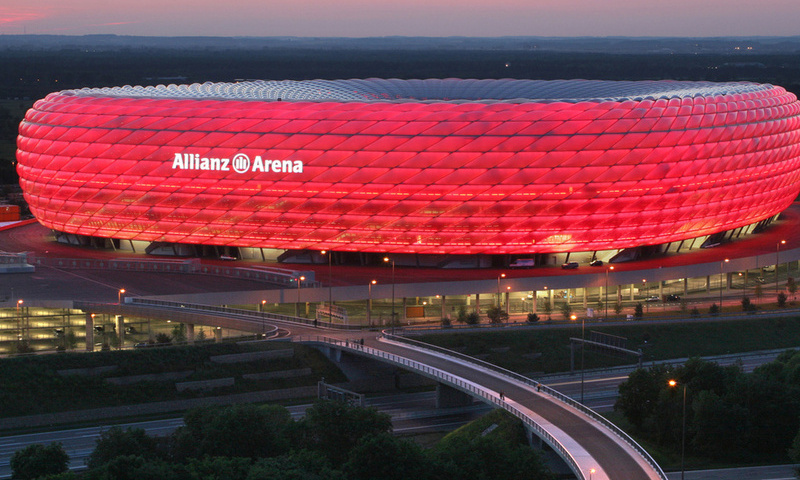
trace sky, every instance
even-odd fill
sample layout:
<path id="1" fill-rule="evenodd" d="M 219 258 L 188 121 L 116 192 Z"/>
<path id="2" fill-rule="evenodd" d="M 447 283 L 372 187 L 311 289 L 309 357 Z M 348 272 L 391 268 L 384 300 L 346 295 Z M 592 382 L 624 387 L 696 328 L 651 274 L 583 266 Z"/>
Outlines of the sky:
<path id="1" fill-rule="evenodd" d="M 56 34 L 71 35 L 104 34 L 154 36 L 299 36 L 304 37 L 443 36 L 700 36 L 783 36 L 800 35 L 800 0 L 444 0 L 84 0 L 0 0 L 0 34 Z"/>

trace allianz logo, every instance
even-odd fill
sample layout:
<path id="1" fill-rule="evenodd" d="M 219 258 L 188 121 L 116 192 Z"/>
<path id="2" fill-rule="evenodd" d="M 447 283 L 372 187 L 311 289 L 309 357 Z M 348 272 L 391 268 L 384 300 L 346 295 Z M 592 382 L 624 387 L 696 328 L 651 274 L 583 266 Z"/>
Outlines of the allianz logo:
<path id="1" fill-rule="evenodd" d="M 256 156 L 251 160 L 247 154 L 239 153 L 232 158 L 214 157 L 202 157 L 198 154 L 188 153 L 175 153 L 171 168 L 178 170 L 223 171 L 233 171 L 237 173 L 257 172 L 290 173 L 303 173 L 303 162 L 299 160 L 283 160 L 263 159 L 260 155 Z"/>

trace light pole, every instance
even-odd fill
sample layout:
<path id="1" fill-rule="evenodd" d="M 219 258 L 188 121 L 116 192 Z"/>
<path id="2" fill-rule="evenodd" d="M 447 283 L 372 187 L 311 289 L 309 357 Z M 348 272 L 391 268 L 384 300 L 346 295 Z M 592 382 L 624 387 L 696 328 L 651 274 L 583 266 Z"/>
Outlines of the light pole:
<path id="1" fill-rule="evenodd" d="M 322 250 L 321 252 L 323 255 L 327 254 L 328 260 L 328 264 L 329 282 L 328 280 L 329 288 L 329 324 L 332 324 L 332 312 L 333 308 L 332 299 L 332 256 L 333 252 L 331 251 Z M 315 328 L 317 325 L 317 321 L 315 316 L 314 324 Z"/>
<path id="2" fill-rule="evenodd" d="M 584 362 L 585 356 L 584 354 L 585 350 L 585 317 L 582 317 L 581 326 L 581 404 L 585 403 L 584 402 L 584 376 L 585 366 Z M 573 314 L 569 317 L 573 321 L 577 320 L 577 315 Z"/>
<path id="3" fill-rule="evenodd" d="M 295 312 L 295 317 L 299 317 L 300 295 L 301 282 L 305 280 L 305 276 L 301 276 L 297 278 L 297 300 Z"/>
<path id="4" fill-rule="evenodd" d="M 649 302 L 647 301 L 649 298 L 649 290 L 647 285 L 647 281 L 646 279 L 642 279 L 643 287 L 645 290 L 645 307 L 647 312 L 649 313 Z"/>
<path id="5" fill-rule="evenodd" d="M 372 286 L 376 284 L 377 280 L 372 279 L 368 285 L 368 291 L 367 314 L 367 323 L 370 328 L 372 327 L 371 316 L 371 305 L 372 307 L 371 292 Z"/>
<path id="6" fill-rule="evenodd" d="M 395 321 L 395 263 L 394 259 L 390 259 L 389 257 L 384 257 L 383 260 L 386 263 L 391 263 L 392 271 L 392 301 L 391 322 L 393 328 Z"/>
<path id="7" fill-rule="evenodd" d="M 610 270 L 614 270 L 614 266 L 610 266 L 610 267 L 606 269 L 605 288 L 605 315 L 606 321 L 608 318 L 608 290 L 609 272 Z"/>
<path id="8" fill-rule="evenodd" d="M 593 474 L 597 471 L 593 468 L 592 467 L 589 471 L 590 475 L 589 480 L 593 480 L 592 479 Z"/>
<path id="9" fill-rule="evenodd" d="M 18 327 L 18 340 L 20 340 L 21 342 L 22 336 L 22 330 L 23 326 L 21 317 L 20 316 L 20 308 L 23 303 L 23 299 L 18 299 L 16 303 L 16 312 Z"/>
<path id="10" fill-rule="evenodd" d="M 511 286 L 507 286 L 506 288 L 507 292 L 506 299 L 506 315 L 509 315 L 510 311 L 510 294 Z"/>
<path id="11" fill-rule="evenodd" d="M 730 261 L 727 257 L 724 260 L 720 262 L 720 287 L 719 306 L 720 315 L 722 311 L 722 304 L 723 282 L 723 268 L 724 264 L 729 262 Z"/>
<path id="12" fill-rule="evenodd" d="M 685 452 L 685 437 L 686 415 L 686 384 L 683 384 L 682 416 L 682 429 L 681 452 L 681 480 L 684 480 L 684 474 L 685 470 L 684 466 Z M 671 387 L 676 387 L 678 383 L 676 380 L 672 379 L 667 383 Z"/>
<path id="13" fill-rule="evenodd" d="M 501 280 L 499 279 L 507 277 L 505 273 L 501 273 L 497 278 L 497 305 L 498 309 L 500 308 L 501 304 L 500 281 Z"/>
<path id="14" fill-rule="evenodd" d="M 782 240 L 776 244 L 776 259 L 775 272 L 776 278 L 775 282 L 776 290 L 776 297 L 777 295 L 779 290 L 778 283 L 779 261 L 779 254 L 780 246 L 786 244 L 786 240 Z"/>
<path id="15" fill-rule="evenodd" d="M 118 304 L 121 304 L 121 296 L 125 294 L 126 290 L 124 288 L 118 290 Z"/>

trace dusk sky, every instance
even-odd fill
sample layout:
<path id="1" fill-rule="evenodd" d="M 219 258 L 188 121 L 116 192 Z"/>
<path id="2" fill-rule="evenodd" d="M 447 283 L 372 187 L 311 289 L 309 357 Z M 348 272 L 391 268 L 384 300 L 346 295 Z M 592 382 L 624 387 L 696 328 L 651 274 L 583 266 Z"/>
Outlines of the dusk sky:
<path id="1" fill-rule="evenodd" d="M 800 1 L 796 0 L 512 0 L 294 0 L 240 0 L 236 1 L 202 0 L 139 0 L 135 1 L 99 0 L 3 0 L 0 4 L 0 34 L 65 34 L 69 35 L 102 34 L 165 36 L 330 36 L 356 37 L 400 35 L 407 36 L 746 36 L 752 35 L 785 36 L 800 34 Z"/>

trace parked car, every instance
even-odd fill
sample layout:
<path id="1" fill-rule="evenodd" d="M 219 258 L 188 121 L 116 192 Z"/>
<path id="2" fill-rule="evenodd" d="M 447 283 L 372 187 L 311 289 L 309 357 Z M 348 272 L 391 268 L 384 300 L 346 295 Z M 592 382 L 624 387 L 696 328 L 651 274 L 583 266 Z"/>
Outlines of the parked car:
<path id="1" fill-rule="evenodd" d="M 667 302 L 673 302 L 680 301 L 681 297 L 678 295 L 674 294 L 670 294 L 665 296 L 665 298 Z"/>
<path id="2" fill-rule="evenodd" d="M 562 265 L 562 269 L 576 269 L 579 267 L 579 263 L 577 262 L 568 262 L 563 264 Z"/>
<path id="3" fill-rule="evenodd" d="M 229 261 L 233 261 L 237 260 L 237 258 L 233 256 L 229 255 L 220 255 L 219 259 Z"/>
<path id="4" fill-rule="evenodd" d="M 535 259 L 517 259 L 509 265 L 512 268 L 527 268 L 534 267 L 535 265 Z"/>
<path id="5" fill-rule="evenodd" d="M 658 302 L 660 301 L 660 297 L 657 295 L 652 295 L 648 297 L 647 297 L 645 301 L 648 302 Z"/>
<path id="6" fill-rule="evenodd" d="M 602 260 L 596 259 L 597 260 L 593 260 L 589 265 L 593 267 L 602 266 L 603 266 L 604 262 Z"/>

